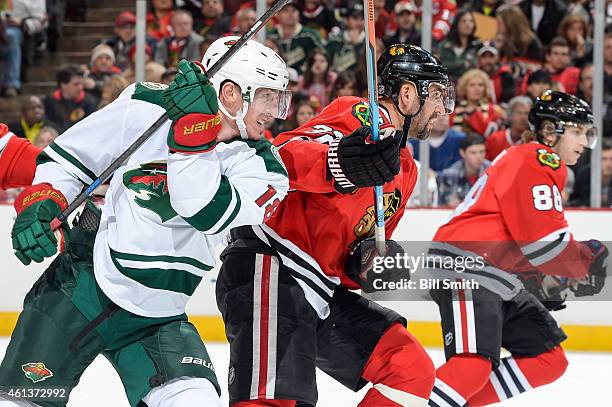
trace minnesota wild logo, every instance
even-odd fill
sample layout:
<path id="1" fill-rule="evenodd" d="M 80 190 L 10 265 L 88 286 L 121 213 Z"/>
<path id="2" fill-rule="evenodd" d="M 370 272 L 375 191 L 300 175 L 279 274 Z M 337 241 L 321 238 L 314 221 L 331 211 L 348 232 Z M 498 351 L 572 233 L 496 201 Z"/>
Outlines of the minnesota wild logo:
<path id="1" fill-rule="evenodd" d="M 27 378 L 31 380 L 34 384 L 35 383 L 46 380 L 48 378 L 53 377 L 52 371 L 46 367 L 44 363 L 40 362 L 35 362 L 31 363 L 26 363 L 21 366 L 22 370 Z"/>
<path id="2" fill-rule="evenodd" d="M 167 162 L 158 161 L 140 165 L 138 168 L 127 171 L 123 174 L 123 184 L 130 190 L 134 192 L 134 201 L 140 206 L 153 212 L 158 215 L 163 223 L 177 216 L 170 203 L 170 197 L 168 192 L 167 177 Z"/>
<path id="3" fill-rule="evenodd" d="M 560 167 L 561 160 L 559 156 L 555 153 L 549 151 L 545 149 L 537 149 L 537 158 L 541 165 L 547 166 L 555 170 Z"/>

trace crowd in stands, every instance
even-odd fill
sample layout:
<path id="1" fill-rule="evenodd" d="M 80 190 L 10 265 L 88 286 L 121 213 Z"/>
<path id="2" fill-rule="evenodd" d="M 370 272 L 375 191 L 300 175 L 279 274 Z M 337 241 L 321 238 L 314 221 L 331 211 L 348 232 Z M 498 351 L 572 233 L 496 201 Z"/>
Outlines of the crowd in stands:
<path id="1" fill-rule="evenodd" d="M 414 204 L 434 206 L 455 206 L 460 202 L 477 178 L 504 149 L 523 142 L 521 136 L 528 127 L 528 113 L 533 100 L 548 88 L 575 94 L 592 104 L 593 64 L 593 1 L 579 0 L 433 0 L 433 52 L 446 66 L 458 92 L 455 112 L 435 124 L 429 141 L 430 169 L 429 197 L 415 200 Z M 350 95 L 367 96 L 365 64 L 365 31 L 363 2 L 351 0 L 301 0 L 288 3 L 266 27 L 266 45 L 276 50 L 287 62 L 293 99 L 288 120 L 272 124 L 266 136 L 271 138 L 306 122 L 337 97 Z M 57 69 L 57 89 L 42 100 L 37 96 L 23 95 L 22 116 L 9 127 L 18 135 L 44 145 L 76 122 L 112 101 L 134 78 L 135 32 L 136 16 L 129 10 L 116 15 L 113 37 L 103 38 L 91 51 L 90 63 L 85 66 L 70 64 Z M 199 60 L 213 41 L 220 36 L 244 34 L 257 19 L 256 1 L 216 0 L 150 0 L 148 5 L 145 80 L 167 84 L 173 79 L 179 59 Z M 55 52 L 58 34 L 66 10 L 59 10 L 66 0 L 0 0 L 0 63 L 3 67 L 0 82 L 3 97 L 17 97 L 21 90 L 21 64 L 42 47 L 47 52 Z M 420 45 L 422 0 L 375 0 L 377 51 L 398 42 Z M 602 177 L 603 181 L 602 206 L 612 206 L 612 0 L 606 0 L 605 68 Z M 590 187 L 590 157 L 588 153 L 570 171 L 564 199 L 566 205 L 589 205 Z M 418 161 L 419 145 L 412 143 L 413 152 Z"/>

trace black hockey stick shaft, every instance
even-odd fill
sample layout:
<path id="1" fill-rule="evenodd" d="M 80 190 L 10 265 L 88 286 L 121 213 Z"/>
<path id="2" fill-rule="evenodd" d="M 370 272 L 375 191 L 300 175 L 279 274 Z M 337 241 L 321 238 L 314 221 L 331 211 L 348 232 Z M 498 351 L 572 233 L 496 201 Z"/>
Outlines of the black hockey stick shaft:
<path id="1" fill-rule="evenodd" d="M 116 159 L 103 171 L 97 179 L 76 197 L 74 201 L 51 222 L 51 226 L 52 230 L 57 229 L 62 223 L 68 219 L 69 215 L 77 209 L 91 194 L 96 188 L 104 182 L 143 144 L 169 119 L 165 112 L 137 139 Z M 217 72 L 239 51 L 246 42 L 250 39 L 283 7 L 291 0 L 277 0 L 266 13 L 264 13 L 246 33 L 209 69 L 206 73 L 208 78 L 212 77 Z"/>

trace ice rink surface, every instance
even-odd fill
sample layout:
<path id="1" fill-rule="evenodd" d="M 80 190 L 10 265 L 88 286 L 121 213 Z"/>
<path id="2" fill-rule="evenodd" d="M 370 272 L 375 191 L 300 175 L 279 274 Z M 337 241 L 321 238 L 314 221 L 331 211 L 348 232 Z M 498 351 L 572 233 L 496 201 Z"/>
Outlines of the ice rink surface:
<path id="1" fill-rule="evenodd" d="M 612 383 L 612 354 L 582 353 L 569 353 L 568 358 L 570 362 L 569 367 L 564 376 L 555 383 L 529 392 L 511 400 L 496 404 L 496 406 L 521 407 L 540 407 L 611 406 L 610 387 Z M 73 407 L 129 407 L 121 382 L 111 365 L 102 357 L 98 357 L 85 372 L 80 383 L 71 394 L 68 406 Z M 355 394 L 336 382 L 324 373 L 318 370 L 317 377 L 319 393 L 319 401 L 316 407 L 345 407 L 356 406 L 370 386 Z M 215 366 L 220 384 L 224 392 L 222 396 L 225 405 L 227 405 L 227 395 L 226 391 L 229 354 L 229 346 L 225 344 L 209 344 L 207 347 Z M 437 367 L 445 361 L 442 350 L 435 349 L 428 351 Z M 3 357 L 8 343 L 8 338 L 0 338 L 0 357 Z"/>

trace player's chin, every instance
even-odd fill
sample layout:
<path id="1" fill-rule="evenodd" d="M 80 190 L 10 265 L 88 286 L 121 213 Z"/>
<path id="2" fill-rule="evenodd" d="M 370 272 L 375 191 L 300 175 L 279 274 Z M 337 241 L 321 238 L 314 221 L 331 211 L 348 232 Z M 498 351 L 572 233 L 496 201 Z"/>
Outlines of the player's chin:
<path id="1" fill-rule="evenodd" d="M 247 133 L 249 137 L 249 139 L 253 140 L 258 141 L 264 138 L 265 133 L 263 128 L 260 129 L 258 125 L 256 128 L 247 128 Z"/>

